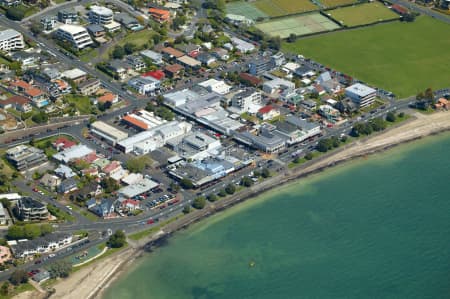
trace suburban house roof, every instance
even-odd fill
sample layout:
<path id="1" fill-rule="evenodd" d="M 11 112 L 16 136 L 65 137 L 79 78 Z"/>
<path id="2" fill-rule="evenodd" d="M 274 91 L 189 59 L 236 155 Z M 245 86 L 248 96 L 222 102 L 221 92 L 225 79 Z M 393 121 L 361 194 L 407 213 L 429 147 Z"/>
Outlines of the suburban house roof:
<path id="1" fill-rule="evenodd" d="M 11 86 L 18 87 L 20 87 L 26 90 L 33 88 L 31 87 L 33 86 L 28 83 L 22 80 L 16 80 L 11 83 Z"/>
<path id="2" fill-rule="evenodd" d="M 161 52 L 165 54 L 167 54 L 173 56 L 177 58 L 181 57 L 185 55 L 184 53 L 171 47 L 165 47 L 167 48 L 163 48 Z"/>
<path id="3" fill-rule="evenodd" d="M 264 114 L 268 113 L 274 109 L 275 109 L 272 105 L 269 105 L 265 106 L 259 109 L 258 112 L 259 113 Z"/>
<path id="4" fill-rule="evenodd" d="M 112 102 L 116 99 L 116 95 L 112 93 L 107 93 L 101 96 L 96 100 L 99 100 L 97 101 L 102 103 L 107 102 Z"/>
<path id="5" fill-rule="evenodd" d="M 66 149 L 71 147 L 77 144 L 76 142 L 66 139 L 68 138 L 63 137 L 59 137 L 53 142 L 53 146 L 59 148 Z"/>
<path id="6" fill-rule="evenodd" d="M 149 76 L 154 78 L 158 80 L 164 79 L 165 75 L 163 71 L 161 70 L 156 70 L 154 71 L 150 71 L 143 74 L 142 75 L 143 77 L 147 77 Z"/>
<path id="7" fill-rule="evenodd" d="M 174 65 L 169 65 L 165 67 L 165 70 L 172 73 L 176 73 L 184 69 L 180 64 L 172 64 Z"/>
<path id="8" fill-rule="evenodd" d="M 4 107 L 4 105 L 13 104 L 17 104 L 24 105 L 29 103 L 31 101 L 25 97 L 17 95 L 10 97 L 7 99 L 0 102 Z"/>
<path id="9" fill-rule="evenodd" d="M 30 88 L 32 89 L 28 89 L 25 91 L 25 95 L 26 94 L 32 97 L 41 95 L 42 93 L 42 91 L 38 88 Z"/>

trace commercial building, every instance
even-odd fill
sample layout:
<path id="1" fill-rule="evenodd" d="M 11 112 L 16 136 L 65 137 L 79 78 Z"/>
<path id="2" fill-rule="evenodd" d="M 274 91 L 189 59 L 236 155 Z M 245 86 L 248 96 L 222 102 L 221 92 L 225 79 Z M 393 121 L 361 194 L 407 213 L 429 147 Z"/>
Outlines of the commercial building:
<path id="1" fill-rule="evenodd" d="M 60 40 L 69 42 L 72 46 L 78 50 L 81 50 L 93 44 L 93 42 L 89 34 L 85 28 L 81 26 L 73 25 L 65 24 L 67 25 L 63 25 L 56 30 L 55 35 Z"/>
<path id="2" fill-rule="evenodd" d="M 257 115 L 257 117 L 264 121 L 273 119 L 274 118 L 280 116 L 280 110 L 274 106 L 270 105 L 266 105 L 258 110 Z"/>
<path id="3" fill-rule="evenodd" d="M 48 234 L 43 237 L 37 238 L 32 240 L 28 240 L 10 241 L 9 245 L 10 245 L 13 255 L 17 258 L 24 258 L 38 254 L 53 252 L 59 249 L 68 245 L 72 242 L 72 234 L 68 233 L 51 233 L 53 234 Z"/>
<path id="4" fill-rule="evenodd" d="M 61 73 L 61 77 L 71 80 L 75 83 L 78 84 L 87 79 L 87 73 L 77 68 L 75 68 L 73 69 L 67 70 Z"/>
<path id="5" fill-rule="evenodd" d="M 90 129 L 92 134 L 101 138 L 102 138 L 114 146 L 118 142 L 128 137 L 128 133 L 122 131 L 104 122 L 100 121 L 96 121 L 90 125 Z"/>
<path id="6" fill-rule="evenodd" d="M 23 197 L 18 200 L 17 204 L 18 214 L 21 221 L 36 221 L 47 220 L 49 215 L 48 211 L 45 205 L 42 203 L 29 197 Z"/>
<path id="7" fill-rule="evenodd" d="M 73 160 L 81 158 L 95 152 L 95 151 L 85 145 L 81 144 L 79 145 L 73 146 L 65 150 L 54 155 L 53 154 L 53 159 L 58 160 L 56 161 L 67 163 Z"/>
<path id="8" fill-rule="evenodd" d="M 249 64 L 249 73 L 252 75 L 261 75 L 268 71 L 270 71 L 274 66 L 274 65 L 270 57 L 260 57 L 253 59 Z"/>
<path id="9" fill-rule="evenodd" d="M 264 124 L 261 128 L 258 134 L 253 134 L 249 132 L 238 133 L 235 138 L 257 149 L 267 153 L 275 153 L 280 151 L 284 149 L 286 145 L 285 139 L 274 133 L 276 127 L 268 124 Z"/>
<path id="10" fill-rule="evenodd" d="M 109 24 L 113 22 L 113 11 L 110 9 L 102 6 L 92 5 L 88 13 L 89 21 L 91 24 L 95 24 L 104 25 Z"/>
<path id="11" fill-rule="evenodd" d="M 195 69 L 197 69 L 201 67 L 201 62 L 189 56 L 185 55 L 178 58 L 177 57 L 177 62 L 179 63 L 186 68 Z"/>
<path id="12" fill-rule="evenodd" d="M 360 108 L 366 107 L 374 103 L 376 95 L 376 90 L 360 83 L 357 83 L 350 86 L 345 89 L 345 95 L 349 97 L 352 101 L 359 105 Z"/>
<path id="13" fill-rule="evenodd" d="M 17 170 L 22 171 L 42 164 L 48 160 L 43 150 L 28 146 L 24 145 L 19 145 L 6 151 L 6 158 Z"/>
<path id="14" fill-rule="evenodd" d="M 210 79 L 205 81 L 204 81 L 198 84 L 198 85 L 203 87 L 207 89 L 207 90 L 211 92 L 215 92 L 223 95 L 229 93 L 231 89 L 231 86 L 227 84 L 223 81 L 220 81 L 213 78 Z"/>
<path id="15" fill-rule="evenodd" d="M 256 113 L 256 111 L 260 108 L 261 98 L 261 93 L 257 90 L 253 88 L 249 88 L 247 89 L 242 91 L 234 95 L 231 101 L 232 105 L 232 107 L 235 107 L 239 109 L 241 113 L 245 112 L 249 112 Z"/>
<path id="16" fill-rule="evenodd" d="M 17 31 L 13 29 L 5 29 L 7 30 L 0 31 L 0 50 L 6 52 L 11 51 L 20 50 L 25 48 L 25 45 L 22 34 Z"/>
<path id="17" fill-rule="evenodd" d="M 144 50 L 139 53 L 142 57 L 149 59 L 154 63 L 158 65 L 164 64 L 163 63 L 163 59 L 162 61 L 163 56 L 162 54 L 149 50 Z"/>
<path id="18" fill-rule="evenodd" d="M 277 92 L 289 90 L 291 91 L 295 89 L 295 85 L 293 82 L 283 79 L 279 78 L 275 78 L 275 79 L 264 82 L 263 87 L 263 91 L 269 94 L 272 94 Z"/>
<path id="19" fill-rule="evenodd" d="M 157 116 L 152 112 L 149 112 L 143 109 L 138 111 L 137 111 L 124 116 L 121 121 L 126 124 L 134 127 L 139 130 L 147 130 L 153 128 L 162 124 L 166 122 L 165 120 Z"/>
<path id="20" fill-rule="evenodd" d="M 150 179 L 146 178 L 144 178 L 136 183 L 126 186 L 118 190 L 117 192 L 119 196 L 127 198 L 133 198 L 142 194 L 149 192 L 153 189 L 158 187 L 159 185 L 158 183 Z"/>
<path id="21" fill-rule="evenodd" d="M 46 31 L 50 31 L 54 29 L 56 25 L 57 21 L 56 17 L 52 16 L 45 16 L 41 18 L 40 22 L 43 27 L 43 30 Z"/>
<path id="22" fill-rule="evenodd" d="M 231 40 L 236 49 L 242 53 L 246 53 L 251 52 L 255 50 L 255 46 L 252 44 L 241 39 L 234 37 L 232 37 Z"/>
<path id="23" fill-rule="evenodd" d="M 136 90 L 139 94 L 146 95 L 150 93 L 154 92 L 160 88 L 160 81 L 155 79 L 152 77 L 136 77 L 129 80 L 128 84 L 132 89 Z"/>
<path id="24" fill-rule="evenodd" d="M 169 147 L 179 154 L 178 155 L 186 160 L 202 160 L 212 155 L 212 153 L 219 149 L 221 146 L 220 140 L 211 137 L 203 133 L 199 132 L 192 132 L 185 136 L 178 138 L 173 139 L 167 142 L 168 147 Z"/>

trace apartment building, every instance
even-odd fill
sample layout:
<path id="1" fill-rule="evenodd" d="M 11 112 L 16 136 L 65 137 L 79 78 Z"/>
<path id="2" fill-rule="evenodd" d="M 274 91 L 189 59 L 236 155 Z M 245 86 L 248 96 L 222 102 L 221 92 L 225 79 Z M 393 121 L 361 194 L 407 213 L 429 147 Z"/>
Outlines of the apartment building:
<path id="1" fill-rule="evenodd" d="M 66 24 L 59 27 L 57 31 L 55 32 L 55 36 L 59 39 L 71 43 L 73 47 L 79 50 L 83 49 L 93 44 L 92 40 L 88 32 L 85 28 L 81 26 L 73 25 Z"/>
<path id="2" fill-rule="evenodd" d="M 19 218 L 23 221 L 34 221 L 47 220 L 49 215 L 46 205 L 40 202 L 29 197 L 24 197 L 19 199 L 17 203 L 17 207 Z"/>
<path id="3" fill-rule="evenodd" d="M 23 49 L 25 48 L 25 45 L 22 34 L 15 30 L 11 29 L 5 29 L 7 30 L 0 31 L 0 50 L 3 51 L 13 51 Z"/>

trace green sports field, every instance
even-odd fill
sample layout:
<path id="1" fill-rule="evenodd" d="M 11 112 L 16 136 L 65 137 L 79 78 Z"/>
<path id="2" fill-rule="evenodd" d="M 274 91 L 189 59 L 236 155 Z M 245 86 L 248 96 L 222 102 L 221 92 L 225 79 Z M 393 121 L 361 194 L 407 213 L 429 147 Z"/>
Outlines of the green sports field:
<path id="1" fill-rule="evenodd" d="M 294 34 L 298 36 L 314 33 L 328 31 L 333 30 L 339 28 L 339 26 L 327 18 L 318 13 L 311 13 L 292 17 L 288 17 L 284 18 L 276 19 L 270 21 L 257 24 L 256 27 L 265 33 L 271 36 L 279 36 L 282 38 L 287 38 L 290 34 Z"/>
<path id="2" fill-rule="evenodd" d="M 226 8 L 227 14 L 232 14 L 245 16 L 247 18 L 255 21 L 260 17 L 264 18 L 268 17 L 268 15 L 262 11 L 260 10 L 251 3 L 240 1 L 236 2 L 231 2 L 226 5 Z"/>
<path id="3" fill-rule="evenodd" d="M 282 16 L 297 13 L 307 12 L 317 10 L 320 8 L 314 4 L 309 0 L 259 0 L 253 3 L 255 7 L 272 17 Z"/>
<path id="4" fill-rule="evenodd" d="M 323 7 L 328 8 L 344 5 L 348 4 L 357 3 L 357 1 L 355 0 L 318 0 L 320 1 L 317 1 L 321 3 Z"/>
<path id="5" fill-rule="evenodd" d="M 346 31 L 342 31 L 318 36 L 301 39 L 294 43 L 283 43 L 283 49 L 288 52 L 302 54 L 335 69 L 374 85 L 393 92 L 400 98 L 414 95 L 428 87 L 435 89 L 450 87 L 450 39 L 447 35 L 450 31 L 450 25 L 428 17 L 423 16 L 417 18 L 415 22 L 410 23 L 402 22 L 395 22 Z"/>
<path id="6" fill-rule="evenodd" d="M 379 2 L 373 2 L 369 3 L 330 10 L 326 12 L 335 20 L 343 25 L 350 27 L 367 24 L 369 24 L 384 20 L 398 19 L 399 15 L 395 13 L 385 6 Z"/>

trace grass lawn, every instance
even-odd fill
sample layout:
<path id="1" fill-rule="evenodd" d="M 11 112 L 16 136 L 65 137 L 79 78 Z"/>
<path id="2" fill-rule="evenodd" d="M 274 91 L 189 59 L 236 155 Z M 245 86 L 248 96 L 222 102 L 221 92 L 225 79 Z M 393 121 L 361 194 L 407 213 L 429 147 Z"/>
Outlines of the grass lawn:
<path id="1" fill-rule="evenodd" d="M 421 16 L 411 23 L 396 22 L 347 31 L 338 32 L 307 38 L 301 39 L 294 43 L 283 43 L 283 49 L 288 52 L 300 54 L 314 59 L 321 63 L 371 84 L 393 92 L 400 98 L 404 98 L 413 95 L 430 87 L 434 89 L 449 87 L 450 83 L 450 52 L 442 49 L 450 49 L 450 38 L 442 38 L 450 33 L 450 25 L 429 17 Z"/>
<path id="2" fill-rule="evenodd" d="M 325 7 L 334 7 L 349 4 L 358 2 L 354 0 L 320 0 L 319 2 Z"/>
<path id="3" fill-rule="evenodd" d="M 69 94 L 71 95 L 66 95 L 65 98 L 69 104 L 74 103 L 76 108 L 80 113 L 81 114 L 90 114 L 91 112 L 91 103 L 89 97 L 85 96 L 75 95 Z"/>
<path id="4" fill-rule="evenodd" d="M 148 29 L 144 29 L 136 32 L 128 33 L 124 38 L 119 41 L 116 45 L 120 46 L 124 46 L 127 43 L 132 43 L 136 45 L 138 47 L 140 47 L 144 45 L 149 42 L 153 45 L 153 42 L 152 37 L 154 33 L 150 30 Z M 102 57 L 109 57 L 109 53 L 111 53 L 114 47 L 110 47 L 112 48 L 110 49 L 104 53 Z"/>
<path id="5" fill-rule="evenodd" d="M 17 286 L 14 286 L 13 290 L 10 290 L 10 294 L 6 295 L 1 295 L 0 293 L 0 299 L 7 299 L 12 298 L 20 293 L 22 293 L 26 291 L 31 291 L 36 289 L 30 284 L 28 283 L 24 283 L 26 284 L 21 284 Z"/>
<path id="6" fill-rule="evenodd" d="M 287 15 L 291 14 L 312 11 L 317 10 L 320 8 L 314 4 L 309 0 L 298 0 L 294 1 L 290 0 L 259 0 L 254 3 L 255 7 L 272 17 Z"/>
<path id="7" fill-rule="evenodd" d="M 383 20 L 399 19 L 399 15 L 395 13 L 391 10 L 379 2 L 372 2 L 359 5 L 351 6 L 328 11 L 326 13 L 330 15 L 335 20 L 343 25 L 350 27 L 361 25 L 374 23 Z"/>
<path id="8" fill-rule="evenodd" d="M 92 48 L 84 51 L 83 52 L 79 57 L 81 61 L 86 62 L 86 63 L 91 61 L 92 59 L 96 58 L 99 54 L 98 49 L 96 48 Z"/>

